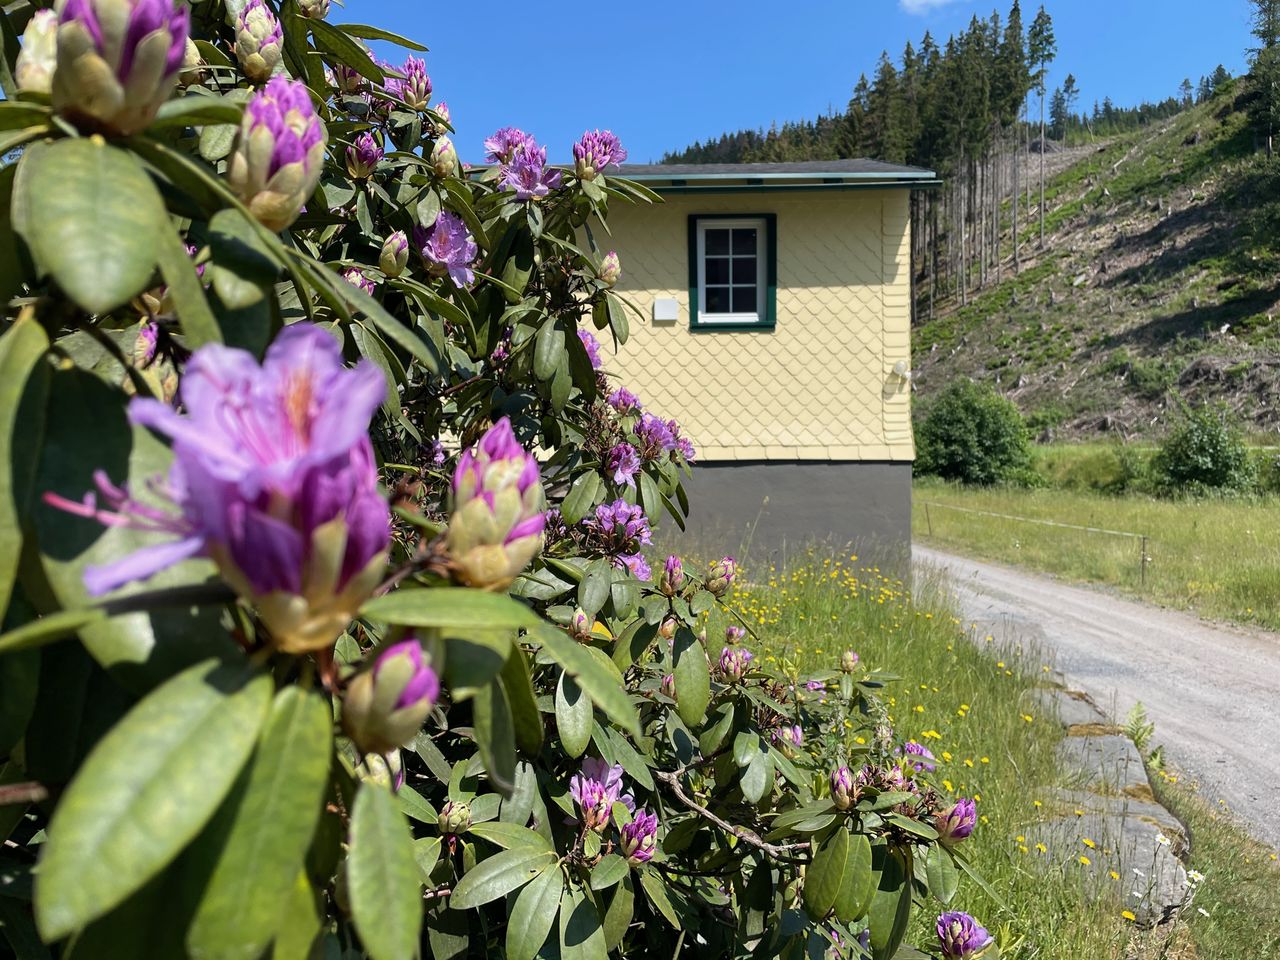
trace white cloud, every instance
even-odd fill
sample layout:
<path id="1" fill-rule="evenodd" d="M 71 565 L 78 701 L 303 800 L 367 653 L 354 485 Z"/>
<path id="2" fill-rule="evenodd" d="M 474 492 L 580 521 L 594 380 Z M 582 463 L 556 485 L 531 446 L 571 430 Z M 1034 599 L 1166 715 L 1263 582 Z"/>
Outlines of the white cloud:
<path id="1" fill-rule="evenodd" d="M 900 0 L 900 4 L 904 11 L 911 14 L 923 14 L 933 10 L 955 2 L 955 0 Z"/>

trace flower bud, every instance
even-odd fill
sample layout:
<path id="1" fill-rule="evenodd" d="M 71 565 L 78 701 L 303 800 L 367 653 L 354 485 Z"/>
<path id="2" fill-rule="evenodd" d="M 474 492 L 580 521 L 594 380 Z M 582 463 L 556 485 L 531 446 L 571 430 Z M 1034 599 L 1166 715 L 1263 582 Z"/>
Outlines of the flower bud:
<path id="1" fill-rule="evenodd" d="M 671 643 L 673 640 L 678 627 L 678 623 L 676 619 L 672 617 L 668 617 L 663 620 L 659 628 L 659 636 Z"/>
<path id="2" fill-rule="evenodd" d="M 343 280 L 368 294 L 373 295 L 376 291 L 376 285 L 374 281 L 368 277 L 357 267 L 350 267 L 343 271 L 341 275 Z"/>
<path id="3" fill-rule="evenodd" d="M 705 585 L 706 589 L 719 599 L 726 594 L 732 585 L 737 573 L 736 561 L 731 557 L 725 557 L 711 566 Z"/>
<path id="4" fill-rule="evenodd" d="M 387 277 L 397 277 L 401 275 L 407 266 L 409 251 L 409 245 L 407 235 L 402 231 L 396 231 L 389 235 L 384 242 L 380 252 L 379 261 L 379 267 Z"/>
<path id="5" fill-rule="evenodd" d="M 668 673 L 663 676 L 660 687 L 661 693 L 674 701 L 678 698 L 673 674 Z"/>
<path id="6" fill-rule="evenodd" d="M 153 319 L 144 319 L 139 326 L 133 349 L 132 361 L 138 369 L 145 369 L 150 366 L 155 357 L 158 343 L 159 327 Z"/>
<path id="7" fill-rule="evenodd" d="M 441 136 L 437 140 L 430 154 L 430 160 L 433 170 L 437 176 L 442 178 L 455 175 L 458 169 L 458 159 L 455 147 L 447 136 Z"/>
<path id="8" fill-rule="evenodd" d="M 203 82 L 205 74 L 204 69 L 207 65 L 194 41 L 188 38 L 184 49 L 183 58 L 179 75 L 179 84 L 185 87 Z"/>
<path id="9" fill-rule="evenodd" d="M 775 731 L 775 740 L 778 744 L 781 751 L 786 757 L 792 757 L 797 749 L 802 746 L 804 741 L 803 728 L 798 724 L 785 725 Z"/>
<path id="10" fill-rule="evenodd" d="M 619 255 L 614 251 L 609 251 L 602 260 L 598 273 L 598 278 L 608 286 L 613 287 L 621 277 L 622 272 Z"/>
<path id="11" fill-rule="evenodd" d="M 742 626 L 736 625 L 728 625 L 725 630 L 725 639 L 727 644 L 732 645 L 736 645 L 742 642 L 746 635 L 746 630 Z"/>
<path id="12" fill-rule="evenodd" d="M 360 780 L 378 785 L 396 792 L 405 784 L 406 776 L 400 751 L 393 750 L 385 754 L 367 753 L 356 768 L 356 773 Z"/>
<path id="13" fill-rule="evenodd" d="M 263 0 L 248 0 L 237 19 L 235 41 L 235 52 L 241 68 L 252 83 L 263 83 L 273 76 L 281 61 L 283 41 L 281 25 Z"/>
<path id="14" fill-rule="evenodd" d="M 584 181 L 593 180 L 610 165 L 617 166 L 626 160 L 627 152 L 621 145 L 619 139 L 610 131 L 587 131 L 578 142 L 574 144 L 572 150 L 575 162 L 575 174 Z"/>
<path id="15" fill-rule="evenodd" d="M 22 46 L 15 63 L 14 78 L 20 91 L 47 93 L 51 91 L 52 79 L 56 64 L 56 50 L 58 17 L 55 11 L 47 9 L 35 11 L 22 34 Z"/>
<path id="16" fill-rule="evenodd" d="M 413 637 L 385 649 L 375 661 L 372 668 L 359 673 L 349 684 L 343 701 L 342 722 L 345 732 L 362 752 L 385 754 L 406 744 L 416 736 L 439 696 L 440 688 L 436 673 L 425 663 L 420 642 Z"/>
<path id="17" fill-rule="evenodd" d="M 125 136 L 143 130 L 154 118 L 160 106 L 174 90 L 182 62 L 189 31 L 189 7 L 174 0 L 66 0 L 60 7 L 55 69 L 50 86 L 54 109 L 83 126 Z"/>
<path id="18" fill-rule="evenodd" d="M 672 597 L 681 591 L 685 582 L 685 576 L 681 559 L 678 555 L 669 555 L 665 562 L 664 569 L 658 584 L 660 590 L 665 596 Z"/>
<path id="19" fill-rule="evenodd" d="M 465 833 L 472 825 L 471 811 L 469 805 L 463 802 L 447 801 L 442 807 L 438 816 L 438 828 L 442 835 L 455 835 Z"/>
<path id="20" fill-rule="evenodd" d="M 343 63 L 336 63 L 332 69 L 333 82 L 338 91 L 345 94 L 357 94 L 367 86 L 367 80 L 355 69 Z"/>
<path id="21" fill-rule="evenodd" d="M 358 136 L 353 144 L 346 149 L 346 165 L 348 173 L 355 179 L 366 179 L 371 176 L 378 163 L 382 160 L 385 153 L 372 134 L 366 131 Z"/>
<path id="22" fill-rule="evenodd" d="M 446 134 L 452 125 L 450 109 L 445 101 L 440 101 L 433 109 L 440 122 L 431 124 L 437 136 Z"/>
<path id="23" fill-rule="evenodd" d="M 325 19 L 330 11 L 330 0 L 299 0 L 299 12 L 305 17 L 311 19 Z"/>
<path id="24" fill-rule="evenodd" d="M 943 960 L 974 960 L 984 954 L 994 941 L 986 929 L 982 927 L 969 914 L 957 911 L 942 914 L 938 919 L 936 928 Z"/>
<path id="25" fill-rule="evenodd" d="M 633 865 L 643 864 L 650 860 L 656 847 L 657 817 L 641 809 L 637 809 L 633 821 L 620 829 L 620 845 L 622 855 Z"/>
<path id="26" fill-rule="evenodd" d="M 507 418 L 502 418 L 488 430 L 476 447 L 461 454 L 453 479 L 453 512 L 448 526 L 447 544 L 456 578 L 465 585 L 490 590 L 505 590 L 541 549 L 546 522 L 545 498 L 537 462 L 517 441 Z"/>
<path id="27" fill-rule="evenodd" d="M 906 741 L 898 752 L 907 762 L 903 766 L 909 766 L 916 772 L 934 772 L 936 768 L 935 757 L 928 748 L 914 741 Z"/>
<path id="28" fill-rule="evenodd" d="M 430 102 L 432 91 L 432 84 L 426 70 L 425 61 L 410 55 L 400 69 L 405 78 L 400 82 L 400 99 L 413 110 L 420 112 L 425 110 Z"/>
<path id="29" fill-rule="evenodd" d="M 976 803 L 971 799 L 962 798 L 946 810 L 939 813 L 935 818 L 934 825 L 939 835 L 941 842 L 948 845 L 959 842 L 970 836 L 977 823 Z"/>
<path id="30" fill-rule="evenodd" d="M 726 683 L 737 683 L 748 672 L 750 663 L 754 658 L 752 652 L 741 646 L 730 647 L 726 646 L 722 650 L 718 665 L 720 679 Z"/>
<path id="31" fill-rule="evenodd" d="M 580 608 L 576 608 L 571 616 L 569 628 L 571 634 L 576 640 L 583 641 L 591 639 L 593 624 L 592 619 Z"/>
<path id="32" fill-rule="evenodd" d="M 843 765 L 830 772 L 831 797 L 838 810 L 849 810 L 857 800 L 857 792 L 852 774 L 848 767 Z"/>
<path id="33" fill-rule="evenodd" d="M 326 139 L 325 128 L 315 112 L 306 85 L 276 76 L 255 96 L 246 109 L 235 148 L 228 161 L 227 178 L 230 186 L 262 224 L 272 230 L 280 231 L 292 224 L 315 189 L 322 171 Z"/>
<path id="34" fill-rule="evenodd" d="M 859 655 L 854 651 L 850 649 L 843 652 L 840 662 L 840 668 L 843 673 L 850 674 L 854 672 L 859 662 Z"/>

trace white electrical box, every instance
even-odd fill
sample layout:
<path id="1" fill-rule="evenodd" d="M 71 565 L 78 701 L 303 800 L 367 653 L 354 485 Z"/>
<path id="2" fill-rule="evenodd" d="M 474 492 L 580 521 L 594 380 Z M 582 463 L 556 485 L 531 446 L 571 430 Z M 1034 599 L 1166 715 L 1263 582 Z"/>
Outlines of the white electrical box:
<path id="1" fill-rule="evenodd" d="M 655 323 L 675 323 L 678 319 L 679 309 L 678 302 L 675 298 L 655 298 L 653 305 L 653 319 Z"/>

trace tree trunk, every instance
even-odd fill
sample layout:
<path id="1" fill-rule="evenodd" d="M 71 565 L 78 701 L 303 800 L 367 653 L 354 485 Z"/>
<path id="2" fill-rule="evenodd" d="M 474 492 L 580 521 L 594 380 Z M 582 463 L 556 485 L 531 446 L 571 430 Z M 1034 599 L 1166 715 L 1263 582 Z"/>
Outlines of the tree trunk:
<path id="1" fill-rule="evenodd" d="M 1015 118 L 1015 133 L 1014 142 L 1015 146 L 1013 167 L 1012 171 L 1013 179 L 1011 210 L 1013 257 L 1013 267 L 1015 276 L 1020 272 L 1018 224 L 1019 218 L 1019 208 L 1021 199 L 1018 179 L 1020 163 L 1022 158 L 1021 143 L 1021 123 Z"/>
<path id="2" fill-rule="evenodd" d="M 1045 103 L 1044 89 L 1042 86 L 1040 101 L 1041 112 L 1040 123 L 1040 141 L 1039 145 L 1040 161 L 1040 199 L 1039 204 L 1040 236 L 1039 245 L 1042 250 L 1044 246 L 1045 226 L 1045 141 L 1046 136 L 1044 107 Z"/>

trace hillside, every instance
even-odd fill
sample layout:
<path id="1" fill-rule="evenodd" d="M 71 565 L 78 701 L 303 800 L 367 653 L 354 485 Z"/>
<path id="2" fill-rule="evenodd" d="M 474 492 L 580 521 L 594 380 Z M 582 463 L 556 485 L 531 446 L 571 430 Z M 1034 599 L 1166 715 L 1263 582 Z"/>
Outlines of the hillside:
<path id="1" fill-rule="evenodd" d="M 932 318 L 921 290 L 914 340 L 920 406 L 950 379 L 964 375 L 996 384 L 1019 404 L 1039 433 L 1060 438 L 1108 434 L 1127 436 L 1160 433 L 1171 411 L 1172 397 L 1224 401 L 1259 433 L 1280 429 L 1280 238 L 1280 158 L 1270 162 L 1257 150 L 1244 113 L 1245 89 L 1240 82 L 1227 84 L 1207 101 L 1139 131 L 1052 157 L 1058 171 L 1049 182 L 1046 244 L 1043 250 L 1024 244 L 1023 271 L 1014 278 L 1009 260 L 1004 265 L 1005 280 L 961 305 L 937 302 Z M 1024 205 L 1023 235 L 1036 236 Z"/>

